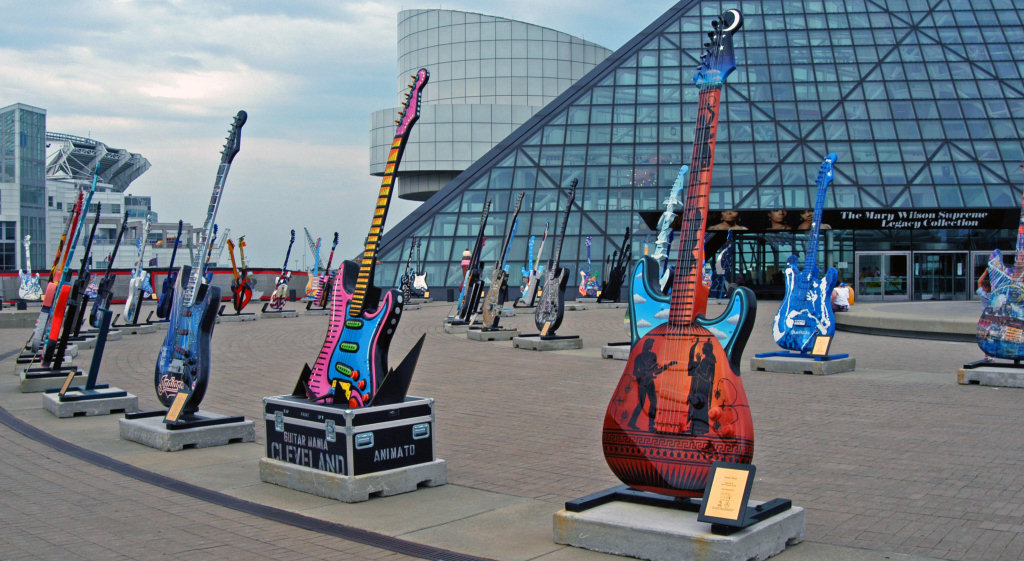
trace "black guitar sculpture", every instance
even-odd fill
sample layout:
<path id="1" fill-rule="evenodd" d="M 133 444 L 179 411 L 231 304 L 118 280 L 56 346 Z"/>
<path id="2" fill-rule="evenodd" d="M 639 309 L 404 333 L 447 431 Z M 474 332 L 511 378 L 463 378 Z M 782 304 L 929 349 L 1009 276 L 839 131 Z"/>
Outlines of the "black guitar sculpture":
<path id="1" fill-rule="evenodd" d="M 183 219 L 179 221 L 175 242 L 167 272 L 166 277 L 162 282 L 162 287 L 156 310 L 157 317 L 161 319 L 168 319 L 173 303 L 174 287 L 178 272 L 174 267 L 176 257 L 176 253 L 180 243 L 183 225 Z"/>
<path id="2" fill-rule="evenodd" d="M 99 309 L 109 309 L 112 296 L 112 290 L 116 277 L 112 272 L 113 266 L 117 252 L 127 226 L 128 217 L 128 213 L 126 210 L 114 244 L 112 251 L 108 259 L 107 270 L 103 278 L 98 282 L 97 293 L 90 311 L 89 320 L 90 327 L 101 328 L 101 319 L 98 314 Z"/>
<path id="3" fill-rule="evenodd" d="M 540 331 L 541 336 L 554 336 L 563 319 L 565 308 L 564 304 L 566 287 L 570 274 L 568 269 L 560 266 L 559 260 L 569 216 L 571 212 L 578 180 L 573 178 L 569 191 L 566 208 L 566 214 L 563 220 L 561 230 L 552 259 L 548 263 L 547 270 L 543 286 L 543 290 L 535 309 L 535 324 Z"/>
<path id="4" fill-rule="evenodd" d="M 412 296 L 412 284 L 413 280 L 412 259 L 417 243 L 417 236 L 413 235 L 410 242 L 409 256 L 408 255 L 406 268 L 404 274 L 401 276 L 399 289 L 402 293 L 407 304 Z"/>
<path id="5" fill-rule="evenodd" d="M 295 229 L 290 230 L 290 240 L 280 274 L 275 278 L 275 287 L 270 298 L 269 306 L 274 310 L 282 310 L 287 300 L 288 294 L 288 283 L 291 277 L 291 273 L 288 269 L 288 261 L 290 257 L 290 253 L 295 240 Z"/>
<path id="6" fill-rule="evenodd" d="M 170 407 L 179 391 L 185 391 L 190 394 L 181 411 L 185 414 L 196 413 L 207 389 L 210 365 L 210 343 L 221 296 L 219 287 L 204 283 L 204 261 L 212 245 L 215 219 L 224 185 L 233 159 L 240 149 L 240 131 L 247 118 L 246 111 L 239 111 L 235 117 L 224 148 L 204 224 L 202 241 L 191 266 L 185 265 L 180 271 L 167 331 L 156 362 L 154 379 L 157 396 L 164 406 Z"/>
<path id="7" fill-rule="evenodd" d="M 464 323 L 470 322 L 479 302 L 482 281 L 480 279 L 480 255 L 486 239 L 484 232 L 491 201 L 486 201 L 481 215 L 480 226 L 477 237 L 471 256 L 468 268 L 466 272 L 461 293 L 457 303 L 457 320 Z"/>
<path id="8" fill-rule="evenodd" d="M 598 302 L 618 302 L 627 270 L 631 261 L 631 229 L 627 227 L 621 249 L 614 252 L 611 262 L 611 267 L 598 297 Z"/>
<path id="9" fill-rule="evenodd" d="M 339 240 L 339 233 L 335 231 L 329 257 L 323 275 L 318 275 L 318 284 L 314 300 L 318 308 L 325 308 L 330 300 L 332 289 L 337 277 L 331 270 L 334 253 Z"/>

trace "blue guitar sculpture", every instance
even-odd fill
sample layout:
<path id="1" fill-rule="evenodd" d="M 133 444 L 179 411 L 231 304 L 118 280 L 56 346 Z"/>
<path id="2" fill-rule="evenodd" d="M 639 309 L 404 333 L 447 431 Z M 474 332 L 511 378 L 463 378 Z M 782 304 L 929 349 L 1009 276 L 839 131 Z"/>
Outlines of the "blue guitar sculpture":
<path id="1" fill-rule="evenodd" d="M 819 270 L 817 264 L 817 250 L 822 211 L 828 187 L 833 178 L 833 166 L 837 158 L 836 153 L 829 153 L 822 164 L 817 180 L 817 199 L 803 268 L 798 270 L 798 257 L 791 254 L 785 273 L 785 295 L 772 324 L 773 338 L 780 347 L 803 354 L 810 353 L 818 336 L 831 337 L 835 331 L 835 317 L 831 305 L 831 294 L 838 281 L 838 271 L 833 267 L 829 267 L 823 278 L 819 278 Z"/>
<path id="2" fill-rule="evenodd" d="M 183 265 L 179 274 L 166 334 L 158 355 L 155 368 L 155 384 L 157 396 L 164 406 L 170 407 L 179 391 L 185 390 L 189 395 L 181 411 L 187 414 L 196 413 L 205 394 L 209 376 L 211 340 L 220 301 L 220 287 L 205 283 L 205 262 L 216 234 L 214 223 L 225 181 L 234 157 L 240 149 L 240 131 L 247 119 L 246 111 L 239 111 L 235 117 L 223 151 L 208 209 L 199 250 L 194 254 L 192 265 Z"/>
<path id="3" fill-rule="evenodd" d="M 986 356 L 1017 361 L 1024 358 L 1024 278 L 1024 203 L 1022 203 L 1022 211 L 1018 230 L 1015 263 L 1011 269 L 1004 265 L 1001 250 L 995 249 L 991 254 L 986 273 L 990 283 L 989 302 L 985 307 L 977 325 L 977 343 Z"/>

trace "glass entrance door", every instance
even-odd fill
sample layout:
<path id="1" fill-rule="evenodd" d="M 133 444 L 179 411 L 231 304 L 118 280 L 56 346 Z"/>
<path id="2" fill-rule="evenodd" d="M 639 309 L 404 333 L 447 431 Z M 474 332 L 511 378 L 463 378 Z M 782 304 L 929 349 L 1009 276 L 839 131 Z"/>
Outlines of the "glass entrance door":
<path id="1" fill-rule="evenodd" d="M 973 291 L 969 290 L 971 273 L 968 266 L 968 252 L 915 252 L 913 256 L 914 267 L 913 272 L 913 300 L 970 300 Z"/>
<path id="2" fill-rule="evenodd" d="M 856 255 L 857 284 L 856 298 L 868 301 L 890 300 L 894 301 L 910 299 L 909 268 L 910 252 L 863 252 Z"/>

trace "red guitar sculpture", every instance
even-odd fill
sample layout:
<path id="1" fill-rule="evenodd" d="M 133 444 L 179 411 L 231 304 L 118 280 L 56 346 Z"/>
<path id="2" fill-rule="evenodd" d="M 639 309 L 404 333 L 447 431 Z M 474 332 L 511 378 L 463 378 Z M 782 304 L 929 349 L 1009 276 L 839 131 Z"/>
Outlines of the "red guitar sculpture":
<path id="1" fill-rule="evenodd" d="M 603 427 L 602 444 L 606 462 L 619 479 L 633 488 L 680 497 L 702 496 L 713 461 L 750 463 L 753 453 L 753 422 L 739 373 L 739 355 L 729 356 L 713 333 L 704 326 L 705 320 L 700 312 L 704 256 L 703 247 L 722 85 L 735 66 L 732 36 L 743 25 L 739 11 L 730 9 L 711 25 L 715 28 L 694 79 L 700 91 L 689 187 L 681 225 L 679 254 L 673 284 L 668 322 L 652 329 L 633 345 L 625 370 L 608 405 Z M 743 321 L 753 322 L 753 313 Z"/>

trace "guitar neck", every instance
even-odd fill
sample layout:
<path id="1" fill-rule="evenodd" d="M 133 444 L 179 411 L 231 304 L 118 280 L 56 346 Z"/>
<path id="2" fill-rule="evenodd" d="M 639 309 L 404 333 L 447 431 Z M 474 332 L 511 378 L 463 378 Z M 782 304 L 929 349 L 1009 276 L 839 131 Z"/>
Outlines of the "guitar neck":
<path id="1" fill-rule="evenodd" d="M 1024 200 L 1022 200 L 1022 204 L 1021 215 L 1018 230 L 1018 235 L 1016 247 L 1015 266 L 1015 272 L 1019 274 L 1022 271 L 1024 271 Z"/>
<path id="2" fill-rule="evenodd" d="M 549 268 L 549 272 L 555 271 L 560 265 L 560 256 L 563 244 L 568 221 L 571 210 L 571 199 L 568 203 L 562 223 L 559 237 L 550 267 Z"/>
<path id="3" fill-rule="evenodd" d="M 389 154 L 369 232 L 367 236 L 358 275 L 349 310 L 352 317 L 360 315 L 364 307 L 367 290 L 371 284 L 375 268 L 379 245 L 385 221 L 390 204 L 395 175 L 406 145 L 406 134 L 395 135 Z"/>
<path id="4" fill-rule="evenodd" d="M 172 252 L 172 256 L 167 271 L 167 275 L 169 275 L 173 272 L 175 259 L 176 259 L 176 253 L 180 243 L 180 239 L 182 232 L 183 225 L 183 221 L 179 219 L 179 224 L 177 232 L 174 246 Z"/>
<path id="5" fill-rule="evenodd" d="M 203 277 L 204 262 L 208 254 L 212 251 L 213 243 L 213 230 L 221 195 L 226 178 L 230 169 L 231 163 L 222 161 L 219 166 L 214 186 L 208 206 L 208 212 L 203 228 L 202 240 L 193 261 L 191 273 L 182 298 L 183 305 L 187 307 L 194 305 L 197 291 Z"/>
<path id="6" fill-rule="evenodd" d="M 805 258 L 804 270 L 810 270 L 812 266 L 816 265 L 817 261 L 818 242 L 823 208 L 825 202 L 828 185 L 826 178 L 819 178 L 819 182 L 817 196 L 814 211 L 812 226 L 809 235 L 809 240 L 808 247 Z"/>
<path id="7" fill-rule="evenodd" d="M 698 284 L 702 282 L 704 257 L 703 237 L 705 232 L 721 96 L 721 82 L 702 87 L 700 92 L 694 143 L 686 201 L 682 214 L 682 221 L 679 240 L 680 244 L 671 297 L 669 324 L 675 326 L 689 326 L 696 318 L 696 301 Z"/>

